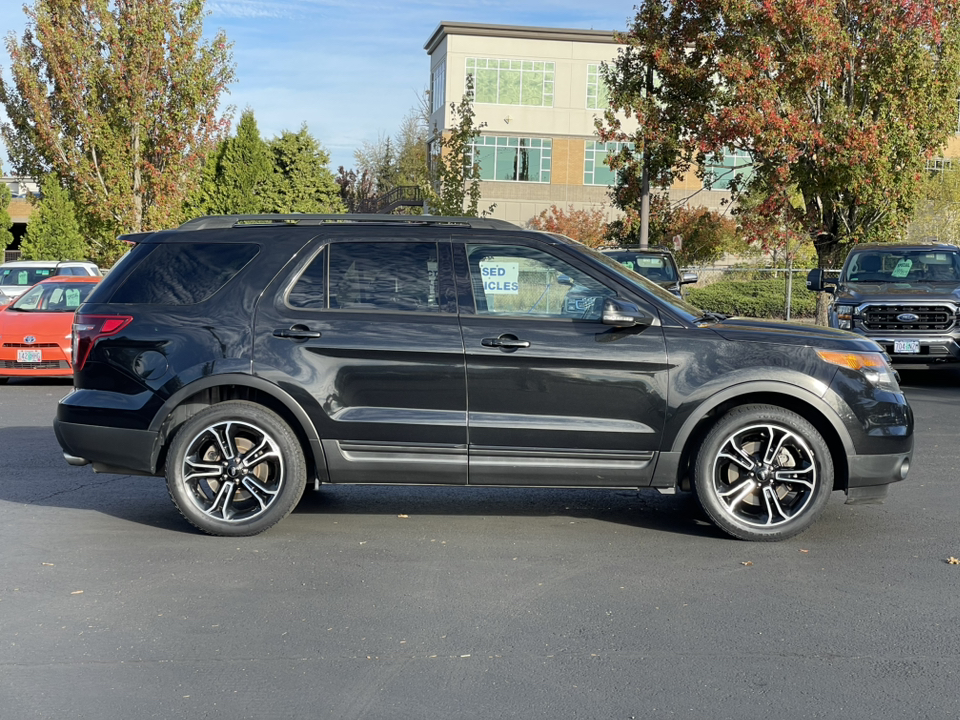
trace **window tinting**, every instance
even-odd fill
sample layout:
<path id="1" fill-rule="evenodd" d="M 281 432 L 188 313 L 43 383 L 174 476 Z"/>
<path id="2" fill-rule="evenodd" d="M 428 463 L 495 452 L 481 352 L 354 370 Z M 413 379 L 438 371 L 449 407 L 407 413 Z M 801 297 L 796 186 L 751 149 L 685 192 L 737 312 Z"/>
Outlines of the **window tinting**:
<path id="1" fill-rule="evenodd" d="M 330 257 L 330 307 L 345 309 L 369 309 L 426 312 L 439 312 L 437 286 L 438 257 L 436 243 L 417 242 L 403 243 L 372 242 L 368 243 L 335 243 L 329 247 Z"/>
<path id="2" fill-rule="evenodd" d="M 50 267 L 46 268 L 21 267 L 11 267 L 0 270 L 0 285 L 9 286 L 31 286 L 42 280 L 52 276 L 54 272 L 54 268 Z"/>
<path id="3" fill-rule="evenodd" d="M 476 310 L 479 315 L 501 315 L 567 318 L 598 320 L 601 316 L 604 298 L 616 296 L 614 291 L 606 287 L 590 276 L 560 259 L 542 251 L 524 246 L 467 245 L 467 251 Z"/>
<path id="4" fill-rule="evenodd" d="M 258 253 L 259 246 L 251 244 L 229 243 L 166 243 L 158 246 L 144 258 L 130 273 L 114 294 L 110 301 L 117 303 L 185 305 L 202 302 L 218 291 Z"/>
<path id="5" fill-rule="evenodd" d="M 304 270 L 289 293 L 286 301 L 292 307 L 312 309 L 324 308 L 326 303 L 324 282 L 325 272 L 326 252 L 321 251 Z"/>

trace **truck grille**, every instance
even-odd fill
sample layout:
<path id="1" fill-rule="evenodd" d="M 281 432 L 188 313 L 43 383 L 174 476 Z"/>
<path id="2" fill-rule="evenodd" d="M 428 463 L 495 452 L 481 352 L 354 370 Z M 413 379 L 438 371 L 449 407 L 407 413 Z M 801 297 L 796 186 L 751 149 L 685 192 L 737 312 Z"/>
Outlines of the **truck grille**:
<path id="1" fill-rule="evenodd" d="M 955 311 L 953 307 L 940 305 L 874 305 L 866 306 L 861 312 L 861 319 L 864 328 L 871 331 L 943 332 L 951 329 L 955 322 Z M 915 315 L 917 320 L 901 319 L 905 315 Z"/>

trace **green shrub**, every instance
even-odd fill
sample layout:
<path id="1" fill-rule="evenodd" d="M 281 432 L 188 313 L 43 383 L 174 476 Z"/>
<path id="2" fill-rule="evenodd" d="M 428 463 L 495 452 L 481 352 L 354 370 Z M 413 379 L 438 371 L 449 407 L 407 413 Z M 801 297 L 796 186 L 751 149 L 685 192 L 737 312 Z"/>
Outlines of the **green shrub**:
<path id="1" fill-rule="evenodd" d="M 691 303 L 705 310 L 739 316 L 784 319 L 786 291 L 786 280 L 770 278 L 750 281 L 718 281 L 706 287 L 688 289 L 685 293 L 685 298 Z M 815 317 L 816 295 L 807 289 L 803 280 L 795 277 L 792 288 L 791 319 L 810 318 Z"/>

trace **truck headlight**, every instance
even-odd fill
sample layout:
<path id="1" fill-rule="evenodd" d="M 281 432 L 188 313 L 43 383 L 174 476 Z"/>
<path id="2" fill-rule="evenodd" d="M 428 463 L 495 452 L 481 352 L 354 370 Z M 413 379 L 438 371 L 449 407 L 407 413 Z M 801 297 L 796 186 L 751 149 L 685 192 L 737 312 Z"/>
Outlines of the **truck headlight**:
<path id="1" fill-rule="evenodd" d="M 839 304 L 834 307 L 834 309 L 837 315 L 838 327 L 841 329 L 850 330 L 853 326 L 853 316 L 856 306 Z"/>
<path id="2" fill-rule="evenodd" d="M 879 389 L 890 392 L 899 393 L 900 389 L 894 372 L 885 353 L 869 353 L 816 350 L 818 356 L 826 362 L 853 370 L 859 373 L 866 379 L 868 383 Z"/>

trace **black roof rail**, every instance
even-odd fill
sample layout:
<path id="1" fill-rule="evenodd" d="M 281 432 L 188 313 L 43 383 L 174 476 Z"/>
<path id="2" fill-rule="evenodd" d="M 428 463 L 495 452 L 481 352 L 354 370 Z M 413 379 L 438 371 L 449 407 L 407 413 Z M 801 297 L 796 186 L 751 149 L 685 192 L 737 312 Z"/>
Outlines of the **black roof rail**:
<path id="1" fill-rule="evenodd" d="M 259 214 L 257 215 L 231 215 L 199 217 L 181 224 L 177 230 L 186 231 L 240 227 L 276 227 L 293 225 L 297 226 L 353 223 L 434 226 L 457 226 L 481 229 L 518 230 L 523 228 L 503 220 L 488 218 L 433 216 L 429 215 L 344 214 Z"/>

